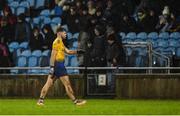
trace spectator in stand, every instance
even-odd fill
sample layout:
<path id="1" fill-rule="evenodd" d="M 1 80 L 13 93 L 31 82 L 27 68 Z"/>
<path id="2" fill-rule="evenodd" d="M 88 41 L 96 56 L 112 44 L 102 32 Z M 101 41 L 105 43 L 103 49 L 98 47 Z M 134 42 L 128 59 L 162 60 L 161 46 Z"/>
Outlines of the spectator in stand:
<path id="1" fill-rule="evenodd" d="M 149 22 L 152 22 L 149 20 L 148 13 L 145 11 L 147 10 L 141 9 L 137 12 L 137 24 L 139 32 L 143 32 L 141 31 L 146 32 L 150 32 L 149 26 Z"/>
<path id="2" fill-rule="evenodd" d="M 4 43 L 3 38 L 0 42 L 0 67 L 8 67 L 12 66 L 12 64 L 9 50 L 7 44 Z M 8 70 L 0 70 L 0 73 L 7 73 L 10 71 Z"/>
<path id="3" fill-rule="evenodd" d="M 10 34 L 12 34 L 10 30 L 11 30 L 11 28 L 9 24 L 8 25 L 8 21 L 6 17 L 3 17 L 0 22 L 0 39 L 4 39 L 1 41 L 4 41 L 4 43 L 10 43 L 12 40 L 12 35 Z"/>
<path id="4" fill-rule="evenodd" d="M 105 41 L 104 30 L 105 32 L 104 27 L 100 26 L 101 25 L 96 25 L 94 30 L 95 36 L 92 47 L 92 50 L 90 54 L 91 56 L 91 60 L 92 66 L 94 66 L 101 67 L 106 66 L 105 49 L 106 44 Z"/>
<path id="5" fill-rule="evenodd" d="M 23 13 L 18 16 L 18 20 L 15 28 L 15 40 L 19 42 L 20 43 L 24 41 L 30 41 L 31 33 L 31 28 L 30 23 L 25 21 L 25 16 Z"/>
<path id="6" fill-rule="evenodd" d="M 10 39 L 5 42 L 10 42 L 14 40 L 15 30 L 15 26 L 17 22 L 16 16 L 13 15 L 11 10 L 9 6 L 5 6 L 3 9 L 3 12 L 1 17 L 0 18 L 0 23 L 2 19 L 3 21 L 5 17 L 6 21 L 7 26 L 8 24 L 8 29 L 9 33 L 8 31 L 9 35 L 8 36 L 9 38 L 7 39 Z"/>
<path id="7" fill-rule="evenodd" d="M 137 32 L 137 28 L 136 21 L 135 22 L 134 18 L 130 17 L 128 14 L 124 14 L 123 16 L 122 14 L 122 20 L 120 21 L 120 25 L 118 29 L 118 31 L 127 33 L 132 32 Z"/>
<path id="8" fill-rule="evenodd" d="M 103 16 L 103 20 L 106 20 L 108 22 L 112 22 L 112 0 L 108 0 L 107 2 L 107 6 L 104 11 Z"/>
<path id="9" fill-rule="evenodd" d="M 162 12 L 162 15 L 159 16 L 159 20 L 157 26 L 156 24 L 156 28 L 159 32 L 163 32 L 170 31 L 170 30 L 172 27 L 175 20 L 175 19 L 174 15 L 170 12 L 170 10 L 168 6 L 165 6 Z"/>
<path id="10" fill-rule="evenodd" d="M 107 66 L 112 67 L 121 66 L 125 66 L 125 54 L 122 44 L 122 42 L 115 32 L 115 31 L 112 30 L 112 32 L 109 31 L 107 34 L 107 44 L 108 42 L 106 49 L 106 54 Z"/>
<path id="11" fill-rule="evenodd" d="M 74 6 L 71 6 L 70 9 L 70 11 L 68 15 L 67 16 L 67 20 L 66 18 L 67 22 L 67 25 L 70 32 L 74 34 L 74 33 L 79 32 L 79 15 L 78 15 Z"/>
<path id="12" fill-rule="evenodd" d="M 81 27 L 81 28 L 78 38 L 78 49 L 80 49 L 86 52 L 84 53 L 86 54 L 78 54 L 77 57 L 79 65 L 80 66 L 89 66 L 90 63 L 89 58 L 90 54 L 89 53 L 90 49 L 88 47 L 88 43 L 90 38 L 89 37 L 88 29 L 87 24 L 83 24 Z"/>
<path id="13" fill-rule="evenodd" d="M 43 26 L 42 31 L 43 32 L 45 36 L 44 35 L 43 46 L 43 50 L 52 49 L 52 44 L 55 38 L 55 35 L 50 25 L 48 24 L 47 24 Z"/>
<path id="14" fill-rule="evenodd" d="M 94 4 L 93 0 L 89 0 L 87 3 L 88 11 L 89 16 L 90 15 L 94 15 L 96 13 L 95 2 Z"/>
<path id="15" fill-rule="evenodd" d="M 39 28 L 38 27 L 34 27 L 33 30 L 32 36 L 30 40 L 30 44 L 29 44 L 32 51 L 35 50 L 42 50 L 43 44 L 43 37 L 41 33 L 40 32 Z"/>
<path id="16" fill-rule="evenodd" d="M 149 29 L 149 32 L 155 32 L 156 31 L 155 27 L 156 29 L 156 25 L 158 21 L 158 17 L 155 11 L 151 9 L 148 11 L 148 14 L 149 18 L 148 16 L 149 22 L 149 27 L 148 25 Z"/>
<path id="17" fill-rule="evenodd" d="M 107 66 L 110 67 L 115 67 L 119 66 L 121 67 L 125 66 L 126 62 L 126 60 L 124 59 L 126 59 L 124 50 L 122 44 L 122 42 L 120 38 L 111 25 L 108 25 L 106 29 L 106 39 L 107 43 L 106 52 L 106 58 Z M 107 80 L 108 86 L 112 93 L 114 91 L 115 87 L 115 78 L 112 74 L 114 73 L 112 72 L 119 72 L 119 70 L 108 70 L 107 73 L 108 78 Z"/>

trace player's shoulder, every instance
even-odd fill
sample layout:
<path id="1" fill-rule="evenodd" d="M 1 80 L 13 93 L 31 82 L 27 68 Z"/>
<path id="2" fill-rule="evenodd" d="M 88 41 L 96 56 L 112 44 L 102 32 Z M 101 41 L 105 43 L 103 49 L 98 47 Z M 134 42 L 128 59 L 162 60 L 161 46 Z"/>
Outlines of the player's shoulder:
<path id="1" fill-rule="evenodd" d="M 53 44 L 60 44 L 61 42 L 61 40 L 57 38 L 53 41 Z"/>

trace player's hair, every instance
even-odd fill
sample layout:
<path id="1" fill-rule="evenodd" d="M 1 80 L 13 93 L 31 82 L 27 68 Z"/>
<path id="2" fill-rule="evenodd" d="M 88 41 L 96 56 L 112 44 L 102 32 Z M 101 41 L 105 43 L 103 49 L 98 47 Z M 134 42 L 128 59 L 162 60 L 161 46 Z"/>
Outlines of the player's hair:
<path id="1" fill-rule="evenodd" d="M 60 27 L 58 27 L 56 31 L 58 34 L 58 32 L 62 32 L 66 31 L 64 28 Z"/>

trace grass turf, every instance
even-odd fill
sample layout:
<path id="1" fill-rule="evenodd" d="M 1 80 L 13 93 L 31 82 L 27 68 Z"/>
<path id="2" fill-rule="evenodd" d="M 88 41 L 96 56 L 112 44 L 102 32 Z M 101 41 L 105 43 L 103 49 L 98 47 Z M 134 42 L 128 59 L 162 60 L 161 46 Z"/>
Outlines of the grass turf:
<path id="1" fill-rule="evenodd" d="M 76 106 L 68 99 L 47 99 L 45 102 L 45 106 L 37 106 L 36 103 L 37 100 L 33 99 L 0 99 L 0 115 L 7 115 L 5 114 L 12 115 L 16 115 L 20 114 L 27 115 L 35 114 L 38 115 L 47 115 L 51 114 L 56 115 L 60 114 L 63 115 L 67 114 L 68 115 L 74 114 L 75 115 L 91 115 L 95 114 L 100 115 L 117 114 L 115 115 L 124 114 L 143 114 L 141 115 L 156 114 L 154 115 L 160 114 L 164 115 L 165 114 L 180 114 L 180 101 L 176 100 L 126 100 L 96 99 L 89 99 L 87 100 L 87 104 L 83 106 Z"/>

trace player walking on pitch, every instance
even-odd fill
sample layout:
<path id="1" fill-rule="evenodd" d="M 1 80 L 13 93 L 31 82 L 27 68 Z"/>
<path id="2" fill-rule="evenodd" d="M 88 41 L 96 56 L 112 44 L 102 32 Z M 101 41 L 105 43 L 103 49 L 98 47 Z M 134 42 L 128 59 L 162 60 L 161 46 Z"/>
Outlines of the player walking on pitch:
<path id="1" fill-rule="evenodd" d="M 67 49 L 63 43 L 63 39 L 66 39 L 66 32 L 63 28 L 59 27 L 57 30 L 57 37 L 54 41 L 52 47 L 52 51 L 50 61 L 50 70 L 46 84 L 44 86 L 41 91 L 40 97 L 37 103 L 37 105 L 44 105 L 44 99 L 49 89 L 53 84 L 56 79 L 60 79 L 63 84 L 65 87 L 66 92 L 69 97 L 74 103 L 76 105 L 82 105 L 86 103 L 86 100 L 78 100 L 74 95 L 73 90 L 71 86 L 71 84 L 69 80 L 69 77 L 67 73 L 66 69 L 64 65 L 65 53 L 73 55 L 72 54 L 82 53 L 84 51 L 76 50 L 71 50 Z"/>

